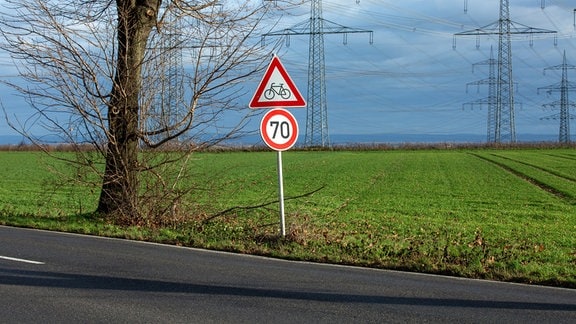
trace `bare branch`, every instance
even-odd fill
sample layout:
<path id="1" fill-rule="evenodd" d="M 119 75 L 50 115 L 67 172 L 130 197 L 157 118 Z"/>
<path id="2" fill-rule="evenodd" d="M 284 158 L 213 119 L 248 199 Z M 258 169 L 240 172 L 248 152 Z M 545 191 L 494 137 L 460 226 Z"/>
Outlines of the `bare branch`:
<path id="1" fill-rule="evenodd" d="M 211 216 L 204 220 L 205 223 L 210 221 L 216 218 L 227 215 L 235 211 L 240 210 L 249 210 L 261 208 L 274 204 L 276 204 L 280 201 L 275 200 L 261 204 L 252 206 L 235 206 L 222 211 L 215 214 Z M 285 201 L 298 199 L 313 195 L 315 193 L 325 188 L 325 185 L 321 187 L 314 190 L 297 196 L 290 197 L 284 198 Z"/>
<path id="2" fill-rule="evenodd" d="M 187 1 L 183 0 L 105 0 L 5 0 L 6 14 L 0 17 L 0 49 L 5 50 L 16 62 L 20 79 L 16 81 L 0 80 L 19 91 L 35 112 L 31 119 L 10 124 L 34 141 L 38 140 L 27 129 L 29 124 L 41 125 L 45 131 L 78 148 L 76 158 L 69 160 L 81 168 L 86 168 L 97 175 L 94 179 L 102 185 L 98 211 L 105 213 L 116 213 L 123 217 L 140 219 L 150 212 L 142 210 L 142 198 L 155 194 L 158 199 L 170 196 L 172 200 L 180 200 L 184 191 L 178 184 L 183 181 L 189 154 L 200 147 L 204 148 L 244 134 L 247 122 L 252 114 L 242 101 L 247 91 L 244 87 L 245 80 L 264 68 L 271 51 L 260 46 L 260 35 L 266 32 L 263 22 L 268 18 L 270 4 L 257 0 L 221 2 L 214 0 Z M 182 154 L 141 154 L 145 150 L 176 146 Z M 170 203 L 159 203 L 156 212 L 165 213 Z M 99 158 L 83 150 L 85 143 L 94 148 Z M 177 167 L 170 167 L 175 163 L 182 163 Z"/>

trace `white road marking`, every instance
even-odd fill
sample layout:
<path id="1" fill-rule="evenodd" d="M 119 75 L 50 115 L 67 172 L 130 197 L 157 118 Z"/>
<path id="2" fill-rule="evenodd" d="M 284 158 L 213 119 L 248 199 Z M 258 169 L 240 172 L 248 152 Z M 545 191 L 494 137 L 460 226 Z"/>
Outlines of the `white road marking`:
<path id="1" fill-rule="evenodd" d="M 0 259 L 2 259 L 19 262 L 34 264 L 41 265 L 46 263 L 43 262 L 35 261 L 23 259 L 16 258 L 4 256 L 0 256 Z"/>

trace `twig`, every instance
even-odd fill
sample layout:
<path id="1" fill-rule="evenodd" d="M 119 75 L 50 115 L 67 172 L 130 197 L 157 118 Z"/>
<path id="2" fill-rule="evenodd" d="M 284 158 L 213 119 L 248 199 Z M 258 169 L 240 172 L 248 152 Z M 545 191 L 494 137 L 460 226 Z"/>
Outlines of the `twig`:
<path id="1" fill-rule="evenodd" d="M 279 202 L 278 198 L 277 200 L 272 201 L 268 202 L 258 205 L 250 206 L 235 206 L 227 209 L 223 211 L 217 213 L 211 216 L 204 220 L 205 223 L 210 221 L 216 218 L 230 213 L 237 210 L 250 210 L 265 207 Z M 286 197 L 284 201 L 297 199 L 309 196 L 325 188 L 325 184 L 319 188 L 307 193 L 298 196 Z"/>

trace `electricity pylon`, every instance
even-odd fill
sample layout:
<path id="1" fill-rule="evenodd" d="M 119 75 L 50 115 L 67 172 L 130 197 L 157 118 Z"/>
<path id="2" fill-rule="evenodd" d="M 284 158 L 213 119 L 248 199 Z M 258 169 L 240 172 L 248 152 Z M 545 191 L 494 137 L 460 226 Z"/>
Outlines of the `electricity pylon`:
<path id="1" fill-rule="evenodd" d="M 307 112 L 305 142 L 306 146 L 330 147 L 330 142 L 328 130 L 325 65 L 324 40 L 324 35 L 329 34 L 343 34 L 343 43 L 347 45 L 347 35 L 353 33 L 370 33 L 370 45 L 373 41 L 373 31 L 347 27 L 325 19 L 322 16 L 322 4 L 321 0 L 312 0 L 311 4 L 310 19 L 289 28 L 264 34 L 263 37 L 272 36 L 287 36 L 286 44 L 289 45 L 290 36 L 303 35 L 309 35 L 308 87 L 307 100 Z"/>
<path id="2" fill-rule="evenodd" d="M 496 91 L 497 87 L 496 70 L 497 61 L 494 57 L 493 50 L 491 46 L 490 59 L 473 64 L 473 70 L 478 65 L 487 65 L 489 70 L 488 78 L 481 80 L 472 82 L 467 84 L 466 87 L 468 92 L 468 86 L 473 85 L 479 86 L 482 85 L 488 85 L 488 96 L 484 98 L 469 102 L 463 104 L 463 107 L 470 106 L 472 108 L 477 105 L 481 106 L 485 105 L 488 107 L 487 126 L 487 143 L 495 142 L 496 136 L 496 114 L 497 100 Z"/>
<path id="3" fill-rule="evenodd" d="M 143 134 L 150 134 L 151 141 L 155 141 L 174 135 L 171 125 L 175 125 L 182 115 L 181 106 L 184 94 L 184 73 L 181 28 L 182 30 L 182 22 L 171 14 L 160 31 L 156 31 L 152 36 L 151 45 L 148 49 L 149 57 L 144 64 L 148 74 L 145 78 L 145 86 L 152 96 L 145 99 L 150 101 L 143 105 L 143 113 L 144 119 L 141 123 Z"/>
<path id="4" fill-rule="evenodd" d="M 488 35 L 498 35 L 498 52 L 497 65 L 496 98 L 495 125 L 495 135 L 493 140 L 497 143 L 504 142 L 514 143 L 516 140 L 514 102 L 514 83 L 512 73 L 512 56 L 511 35 L 528 35 L 552 33 L 557 33 L 555 31 L 530 27 L 510 20 L 509 0 L 500 0 L 500 8 L 499 21 L 473 30 L 456 33 L 455 36 L 474 36 L 478 37 Z M 530 45 L 533 46 L 533 41 L 530 37 Z M 479 46 L 478 39 L 476 46 Z"/>
<path id="5" fill-rule="evenodd" d="M 548 104 L 544 104 L 543 107 L 552 107 L 554 108 L 559 106 L 561 113 L 542 118 L 544 120 L 548 120 L 552 119 L 556 120 L 560 119 L 559 136 L 559 143 L 570 143 L 570 126 L 569 119 L 576 119 L 576 116 L 570 114 L 570 107 L 576 107 L 574 102 L 569 101 L 569 91 L 573 91 L 576 90 L 576 83 L 568 81 L 568 69 L 576 69 L 576 66 L 567 64 L 566 55 L 564 50 L 563 60 L 562 64 L 546 68 L 544 71 L 549 70 L 562 70 L 562 75 L 560 83 L 555 84 L 545 87 L 538 88 L 538 91 L 543 90 L 547 90 L 548 95 L 554 92 L 560 92 L 560 100 Z"/>

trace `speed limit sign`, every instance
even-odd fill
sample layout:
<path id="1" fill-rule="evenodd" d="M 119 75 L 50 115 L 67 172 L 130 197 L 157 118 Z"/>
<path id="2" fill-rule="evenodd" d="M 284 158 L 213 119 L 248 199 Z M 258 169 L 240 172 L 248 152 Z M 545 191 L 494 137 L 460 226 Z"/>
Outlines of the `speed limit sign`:
<path id="1" fill-rule="evenodd" d="M 284 151 L 290 149 L 296 142 L 298 135 L 298 126 L 295 118 L 288 110 L 278 108 L 269 111 L 265 114 L 261 122 L 260 129 L 261 136 L 264 142 L 271 148 L 277 151 Z"/>

